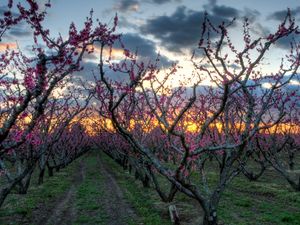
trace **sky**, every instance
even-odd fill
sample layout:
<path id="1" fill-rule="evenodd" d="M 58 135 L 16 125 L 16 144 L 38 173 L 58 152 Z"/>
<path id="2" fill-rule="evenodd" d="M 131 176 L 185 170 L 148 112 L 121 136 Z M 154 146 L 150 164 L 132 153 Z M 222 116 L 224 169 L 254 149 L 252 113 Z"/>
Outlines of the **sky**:
<path id="1" fill-rule="evenodd" d="M 65 35 L 71 22 L 81 25 L 92 8 L 93 9 L 95 18 L 99 18 L 101 22 L 111 24 L 116 13 L 119 18 L 119 25 L 117 31 L 123 34 L 123 40 L 127 48 L 133 50 L 138 49 L 140 56 L 145 57 L 155 58 L 158 52 L 161 54 L 162 63 L 167 66 L 176 61 L 180 61 L 184 65 L 188 66 L 188 62 L 192 51 L 196 49 L 200 37 L 202 20 L 205 10 L 209 13 L 210 20 L 217 24 L 223 21 L 229 21 L 234 17 L 241 22 L 245 16 L 250 19 L 250 27 L 254 35 L 258 35 L 267 36 L 270 32 L 275 30 L 284 17 L 288 7 L 291 9 L 296 20 L 300 25 L 300 4 L 299 0 L 253 0 L 249 1 L 243 0 L 51 0 L 52 6 L 48 11 L 48 15 L 45 21 L 45 26 L 51 30 L 51 34 L 55 36 L 59 33 Z M 4 38 L 1 45 L 17 41 L 20 45 L 25 46 L 32 42 L 31 34 L 28 28 L 21 25 L 10 30 Z M 278 47 L 269 57 L 272 62 L 279 62 L 281 52 L 289 48 L 290 39 L 285 39 L 276 46 Z M 232 38 L 234 43 L 238 43 L 242 41 L 241 33 L 242 25 L 241 23 L 232 29 Z M 0 0 L 0 13 L 4 13 L 5 7 L 1 4 L 7 1 Z M 38 0 L 39 3 L 45 3 L 46 0 Z M 92 62 L 87 62 L 92 66 Z"/>

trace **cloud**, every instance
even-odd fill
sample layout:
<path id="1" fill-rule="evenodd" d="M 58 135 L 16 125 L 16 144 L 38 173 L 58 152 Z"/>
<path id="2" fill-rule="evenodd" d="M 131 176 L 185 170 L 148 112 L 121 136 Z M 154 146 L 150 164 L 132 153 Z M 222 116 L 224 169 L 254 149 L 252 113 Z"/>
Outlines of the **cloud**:
<path id="1" fill-rule="evenodd" d="M 31 29 L 28 24 L 23 23 L 25 22 L 21 22 L 11 27 L 5 32 L 3 36 L 4 40 L 10 40 L 11 42 L 12 38 L 14 40 L 21 38 L 26 38 L 31 37 L 33 33 Z"/>
<path id="2" fill-rule="evenodd" d="M 11 27 L 5 32 L 4 37 L 6 37 L 8 39 L 19 37 L 26 37 L 32 35 L 32 33 L 29 26 L 24 23 L 26 22 L 21 22 Z M 6 6 L 0 6 L 0 15 L 2 15 L 9 10 Z M 13 11 L 10 11 L 13 17 L 18 17 L 19 15 L 19 14 Z"/>
<path id="3" fill-rule="evenodd" d="M 143 0 L 145 1 L 139 0 L 120 0 L 115 4 L 114 9 L 124 13 L 129 12 L 135 12 L 139 11 L 140 8 L 142 3 L 148 3 L 153 4 L 160 5 L 168 3 L 176 2 L 178 3 L 182 1 L 183 0 Z"/>
<path id="4" fill-rule="evenodd" d="M 235 18 L 239 16 L 239 11 L 237 9 L 230 7 L 222 5 L 222 6 L 215 5 L 213 6 L 211 11 L 212 11 L 214 15 L 216 15 L 226 18 L 231 18 L 229 19 Z"/>
<path id="5" fill-rule="evenodd" d="M 155 50 L 155 43 L 152 41 L 144 38 L 137 34 L 133 33 L 125 33 L 127 34 L 123 34 L 121 39 L 127 49 L 129 49 L 134 52 L 136 49 L 138 53 L 138 55 L 143 56 L 143 57 L 156 55 Z"/>
<path id="6" fill-rule="evenodd" d="M 125 48 L 129 50 L 134 53 L 137 52 L 138 59 L 143 61 L 146 62 L 150 61 L 154 62 L 158 56 L 158 52 L 156 50 L 156 43 L 150 40 L 143 37 L 136 33 L 126 33 L 121 36 L 122 43 L 124 44 Z M 124 59 L 123 48 L 121 48 L 121 44 L 117 42 L 116 42 L 113 47 L 112 52 L 112 59 L 115 60 L 120 60 Z M 171 64 L 175 62 L 168 59 L 168 58 L 162 55 L 160 57 L 160 64 L 167 67 L 171 65 Z M 97 43 L 95 46 L 95 51 L 96 53 L 100 51 L 100 47 Z M 104 54 L 108 54 L 108 51 L 104 51 Z"/>
<path id="7" fill-rule="evenodd" d="M 270 30 L 266 27 L 261 24 L 259 19 L 261 15 L 261 14 L 258 10 L 254 9 L 244 8 L 243 13 L 242 12 L 243 17 L 247 18 L 250 24 L 250 30 L 255 34 L 259 36 L 267 36 L 270 32 Z"/>
<path id="8" fill-rule="evenodd" d="M 31 31 L 27 29 L 23 26 L 19 26 L 15 25 L 17 26 L 12 27 L 8 32 L 9 35 L 15 37 L 27 37 L 32 35 L 32 31 Z"/>
<path id="9" fill-rule="evenodd" d="M 144 38 L 137 34 L 133 33 L 127 33 L 122 35 L 122 41 L 126 48 L 133 52 L 137 51 L 138 55 L 138 59 L 144 61 L 146 64 L 149 60 L 154 62 L 157 57 L 156 47 L 154 42 L 145 38 Z M 91 54 L 84 57 L 89 60 L 83 62 L 84 71 L 76 72 L 77 76 L 82 78 L 88 81 L 94 81 L 93 72 L 94 70 L 95 75 L 98 76 L 98 62 L 94 61 L 95 57 Z M 114 72 L 108 68 L 108 65 L 105 65 L 105 71 L 110 79 L 115 80 L 128 80 L 128 75 L 118 72 Z M 114 44 L 112 52 L 113 60 L 120 60 L 124 59 L 123 51 L 120 46 L 120 44 Z M 170 65 L 175 62 L 170 60 L 166 57 L 162 55 L 160 57 L 160 65 L 166 67 L 170 66 Z M 96 54 L 99 50 L 99 46 L 95 45 L 95 50 Z M 104 55 L 109 54 L 105 49 Z"/>
<path id="10" fill-rule="evenodd" d="M 2 16 L 5 12 L 10 11 L 12 16 L 15 17 L 19 16 L 20 15 L 15 12 L 9 10 L 7 6 L 0 6 L 0 15 Z"/>
<path id="11" fill-rule="evenodd" d="M 135 12 L 139 10 L 140 6 L 140 2 L 136 0 L 122 0 L 120 1 L 116 4 L 114 8 L 119 11 L 122 12 L 128 12 L 132 11 Z"/>
<path id="12" fill-rule="evenodd" d="M 96 78 L 96 80 L 100 78 L 99 72 L 99 68 L 98 63 L 90 62 L 82 62 L 83 70 L 80 71 L 75 73 L 74 74 L 74 78 L 79 78 L 80 79 L 84 81 L 90 82 L 94 82 Z M 105 73 L 105 77 L 112 80 L 117 81 L 127 81 L 129 80 L 129 76 L 126 74 L 119 72 L 115 72 L 109 68 L 107 64 L 105 64 L 103 68 Z M 76 79 L 75 80 L 75 85 L 79 85 L 81 83 Z"/>
<path id="13" fill-rule="evenodd" d="M 276 42 L 276 46 L 283 49 L 289 50 L 291 47 L 291 43 L 299 43 L 300 41 L 300 36 L 296 34 L 291 34 L 288 36 L 284 37 L 280 39 Z"/>
<path id="14" fill-rule="evenodd" d="M 133 23 L 135 22 L 131 19 L 129 19 L 125 16 L 121 15 L 117 17 L 119 17 L 118 23 L 118 27 L 121 28 L 126 28 L 133 29 L 137 30 L 138 28 L 138 27 L 137 23 Z"/>
<path id="15" fill-rule="evenodd" d="M 217 4 L 217 0 L 209 0 L 207 6 L 213 6 Z"/>
<path id="16" fill-rule="evenodd" d="M 6 50 L 7 48 L 12 49 L 16 49 L 17 48 L 17 44 L 13 42 L 9 42 L 11 43 L 0 43 L 0 52 L 2 52 Z"/>
<path id="17" fill-rule="evenodd" d="M 159 4 L 163 4 L 169 2 L 171 2 L 171 0 L 152 0 L 153 3 Z"/>
<path id="18" fill-rule="evenodd" d="M 161 4 L 170 3 L 174 1 L 177 2 L 181 2 L 181 0 L 149 0 L 149 2 L 156 4 Z"/>
<path id="19" fill-rule="evenodd" d="M 154 61 L 157 57 L 158 52 L 156 50 L 155 43 L 152 41 L 148 39 L 144 38 L 137 34 L 133 33 L 129 33 L 122 35 L 122 41 L 127 49 L 128 49 L 134 52 L 137 51 L 139 57 L 141 57 L 145 60 L 147 61 L 149 60 Z M 166 57 L 161 55 L 160 58 L 160 63 L 164 66 L 168 66 L 175 62 L 170 60 Z"/>
<path id="20" fill-rule="evenodd" d="M 170 51 L 177 52 L 181 52 L 185 49 L 191 49 L 196 47 L 200 37 L 201 31 L 201 27 L 205 12 L 203 11 L 196 11 L 188 9 L 183 6 L 179 6 L 173 14 L 169 16 L 165 15 L 156 17 L 156 18 L 147 20 L 145 25 L 141 26 L 140 31 L 145 34 L 152 35 L 161 42 L 162 46 L 167 48 Z M 223 22 L 223 21 L 228 23 L 230 20 L 228 19 L 229 15 L 228 12 L 229 10 L 225 8 L 222 8 L 223 12 L 221 15 L 213 13 L 209 16 L 210 21 L 214 24 L 219 24 Z M 231 11 L 235 14 L 237 12 Z"/>
<path id="21" fill-rule="evenodd" d="M 258 10 L 254 9 L 245 8 L 243 13 L 244 17 L 248 19 L 251 23 L 257 20 L 257 18 L 261 16 L 261 14 Z"/>
<path id="22" fill-rule="evenodd" d="M 286 9 L 287 10 L 283 10 L 277 11 L 271 14 L 267 17 L 267 19 L 271 19 L 279 21 L 283 21 L 287 14 L 288 10 Z M 291 9 L 291 14 L 293 17 L 297 17 L 300 16 L 300 6 L 294 9 Z"/>

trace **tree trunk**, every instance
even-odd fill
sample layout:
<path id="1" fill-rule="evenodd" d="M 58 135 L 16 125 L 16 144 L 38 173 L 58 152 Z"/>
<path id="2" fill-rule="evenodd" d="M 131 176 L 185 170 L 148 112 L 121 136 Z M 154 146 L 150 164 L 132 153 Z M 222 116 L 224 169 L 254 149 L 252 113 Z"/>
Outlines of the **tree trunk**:
<path id="1" fill-rule="evenodd" d="M 129 165 L 129 169 L 128 170 L 131 175 L 132 172 L 132 167 L 130 163 Z"/>
<path id="2" fill-rule="evenodd" d="M 44 180 L 44 178 L 45 168 L 44 168 L 40 169 L 40 171 L 38 181 L 38 185 L 39 185 L 43 184 Z"/>
<path id="3" fill-rule="evenodd" d="M 178 212 L 175 205 L 170 205 L 169 208 L 169 215 L 170 213 L 171 222 L 175 225 L 180 225 L 180 221 L 179 217 Z"/>
<path id="4" fill-rule="evenodd" d="M 25 175 L 26 177 L 26 172 L 28 171 L 24 171 L 20 176 L 20 177 L 17 178 L 7 184 L 6 187 L 1 188 L 0 193 L 0 209 L 5 200 L 8 195 L 12 190 L 13 189 L 14 189 L 16 185 L 22 181 L 22 177 L 23 179 Z M 24 191 L 23 188 L 25 188 L 22 183 L 22 185 L 19 186 L 23 189 L 21 190 L 19 188 L 18 192 L 23 191 Z"/>
<path id="5" fill-rule="evenodd" d="M 19 194 L 27 194 L 27 193 L 30 183 L 33 171 L 33 170 L 34 169 L 30 170 L 26 176 L 22 179 L 20 181 L 18 184 L 19 184 Z"/>
<path id="6" fill-rule="evenodd" d="M 23 195 L 27 194 L 27 190 L 21 181 L 19 185 L 18 186 L 18 190 L 17 188 L 18 194 Z"/>
<path id="7" fill-rule="evenodd" d="M 286 177 L 286 178 L 288 182 L 294 190 L 295 191 L 300 192 L 300 175 L 299 178 L 298 183 L 293 180 L 289 177 Z"/>
<path id="8" fill-rule="evenodd" d="M 53 167 L 51 167 L 48 165 L 47 164 L 48 172 L 48 176 L 51 177 L 53 176 Z"/>
<path id="9" fill-rule="evenodd" d="M 204 225 L 216 225 L 218 224 L 217 211 L 218 206 L 221 195 L 221 194 L 224 190 L 225 186 L 221 183 L 214 191 L 210 198 L 206 199 L 202 204 L 200 203 L 204 211 L 203 224 Z"/>
<path id="10" fill-rule="evenodd" d="M 4 202 L 6 198 L 10 192 L 12 188 L 10 185 L 9 187 L 8 187 L 1 189 L 0 194 L 0 208 Z"/>
<path id="11" fill-rule="evenodd" d="M 217 211 L 213 209 L 208 209 L 210 210 L 206 210 L 204 216 L 203 221 L 203 225 L 215 225 L 219 224 L 217 222 Z"/>
<path id="12" fill-rule="evenodd" d="M 135 170 L 135 178 L 136 180 L 140 178 L 140 175 L 138 171 L 139 170 Z"/>
<path id="13" fill-rule="evenodd" d="M 123 169 L 126 170 L 128 169 L 128 161 L 126 157 L 124 155 L 123 160 L 123 164 L 122 162 L 123 166 Z"/>
<path id="14" fill-rule="evenodd" d="M 150 180 L 147 174 L 146 173 L 142 181 L 144 189 L 145 188 L 149 188 L 150 186 Z"/>
<path id="15" fill-rule="evenodd" d="M 266 169 L 265 165 L 261 164 L 260 171 L 255 174 L 254 172 L 249 172 L 245 169 L 247 168 L 243 168 L 242 170 L 242 173 L 246 176 L 249 181 L 257 181 L 263 174 Z"/>
<path id="16" fill-rule="evenodd" d="M 289 152 L 289 168 L 290 170 L 294 170 L 294 164 L 295 166 L 294 159 L 294 153 L 293 152 Z"/>

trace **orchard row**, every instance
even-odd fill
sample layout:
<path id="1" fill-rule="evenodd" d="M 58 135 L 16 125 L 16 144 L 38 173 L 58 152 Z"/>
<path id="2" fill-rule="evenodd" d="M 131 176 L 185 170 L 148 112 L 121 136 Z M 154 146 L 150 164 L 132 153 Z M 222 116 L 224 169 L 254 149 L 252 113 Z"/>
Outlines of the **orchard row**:
<path id="1" fill-rule="evenodd" d="M 93 11 L 87 18 L 82 29 L 71 23 L 67 37 L 53 37 L 50 30 L 43 26 L 50 3 L 41 8 L 35 0 L 26 0 L 23 4 L 8 1 L 7 10 L 0 19 L 0 38 L 4 38 L 9 29 L 22 23 L 27 24 L 32 31 L 32 49 L 30 53 L 17 48 L 8 48 L 1 53 L 0 68 L 0 166 L 1 177 L 0 206 L 14 189 L 21 194 L 26 193 L 33 173 L 37 173 L 41 185 L 46 170 L 51 175 L 95 147 L 111 156 L 125 168 L 134 170 L 145 186 L 153 186 L 163 202 L 172 202 L 176 193 L 181 192 L 198 202 L 205 213 L 203 225 L 217 225 L 217 208 L 223 193 L 230 182 L 239 174 L 243 174 L 251 181 L 259 179 L 268 168 L 274 168 L 290 185 L 294 191 L 300 191 L 300 176 L 295 172 L 299 161 L 299 92 L 291 83 L 297 84 L 300 61 L 300 43 L 292 42 L 290 50 L 284 53 L 280 62 L 272 68 L 277 70 L 269 74 L 263 69 L 266 59 L 278 41 L 292 35 L 299 36 L 299 30 L 289 10 L 275 32 L 263 37 L 252 36 L 249 21 L 244 19 L 241 44 L 236 45 L 231 41 L 230 32 L 235 20 L 217 25 L 211 23 L 207 14 L 204 18 L 197 48 L 190 61 L 193 68 L 188 79 L 181 79 L 180 85 L 172 86 L 172 80 L 178 80 L 182 71 L 179 64 L 174 64 L 168 68 L 162 66 L 159 54 L 156 59 L 146 61 L 122 43 L 122 35 L 116 33 L 118 19 L 116 15 L 112 27 L 93 20 Z M 85 59 L 92 55 L 98 57 L 98 68 L 93 71 L 84 71 Z M 170 189 L 167 193 L 160 185 L 157 176 L 164 176 L 170 184 Z M 80 75 L 84 73 L 92 73 L 94 81 L 85 81 Z M 116 48 L 123 52 L 122 59 L 116 59 L 113 55 Z M 209 177 L 211 170 L 218 174 L 218 179 L 212 183 Z M 211 85 L 203 85 L 208 78 Z"/>

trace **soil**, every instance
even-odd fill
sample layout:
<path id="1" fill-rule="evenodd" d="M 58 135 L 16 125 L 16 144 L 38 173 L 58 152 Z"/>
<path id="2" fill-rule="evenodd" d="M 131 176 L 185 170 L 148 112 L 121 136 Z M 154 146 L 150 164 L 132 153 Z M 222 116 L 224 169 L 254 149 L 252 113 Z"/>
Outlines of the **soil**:
<path id="1" fill-rule="evenodd" d="M 105 162 L 104 164 L 99 156 L 99 167 L 105 182 L 104 183 L 106 192 L 104 193 L 104 197 L 102 200 L 102 204 L 106 212 L 109 217 L 107 223 L 109 225 L 126 225 L 129 218 L 133 221 L 138 221 L 138 217 L 134 211 L 132 207 L 125 199 L 122 190 L 116 181 L 114 174 L 106 167 Z M 137 224 L 142 224 L 141 222 Z"/>
<path id="2" fill-rule="evenodd" d="M 76 187 L 80 185 L 84 180 L 85 174 L 85 166 L 83 161 L 80 161 L 79 169 L 79 173 L 74 174 L 73 179 L 73 183 L 69 189 L 64 194 L 54 201 L 46 205 L 42 204 L 33 212 L 32 219 L 33 224 L 40 225 L 72 225 L 76 218 L 76 208 L 74 204 L 74 200 L 76 189 Z"/>
<path id="3" fill-rule="evenodd" d="M 73 183 L 69 189 L 60 197 L 46 204 L 41 204 L 36 207 L 31 216 L 31 221 L 23 221 L 22 224 L 27 225 L 31 224 L 38 225 L 72 225 L 76 219 L 77 211 L 76 213 L 75 198 L 76 190 L 79 185 L 83 183 L 85 179 L 86 171 L 84 160 L 83 159 L 80 163 L 79 173 L 74 174 Z M 106 225 L 127 225 L 127 220 L 135 221 L 136 224 L 144 224 L 142 223 L 138 223 L 139 220 L 133 208 L 125 199 L 122 190 L 116 181 L 114 174 L 109 170 L 99 157 L 98 160 L 99 171 L 104 179 L 104 189 L 105 191 L 98 201 L 104 211 L 98 212 L 107 215 Z"/>

